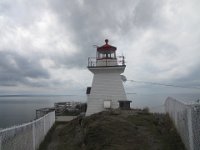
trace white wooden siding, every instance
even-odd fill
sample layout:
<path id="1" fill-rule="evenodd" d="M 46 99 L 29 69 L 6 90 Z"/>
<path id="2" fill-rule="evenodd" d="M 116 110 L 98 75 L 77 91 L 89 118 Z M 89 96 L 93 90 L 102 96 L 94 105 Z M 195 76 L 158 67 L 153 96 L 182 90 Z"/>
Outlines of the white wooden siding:
<path id="1" fill-rule="evenodd" d="M 124 68 L 122 67 L 115 67 L 115 68 L 108 69 L 110 68 L 103 68 L 95 70 L 96 69 L 91 70 L 94 74 L 92 86 L 90 95 L 88 95 L 88 105 L 86 114 L 87 116 L 104 110 L 104 100 L 111 100 L 111 108 L 118 108 L 119 106 L 118 101 L 121 100 L 127 100 L 127 99 L 123 85 L 120 74 L 124 71 Z"/>

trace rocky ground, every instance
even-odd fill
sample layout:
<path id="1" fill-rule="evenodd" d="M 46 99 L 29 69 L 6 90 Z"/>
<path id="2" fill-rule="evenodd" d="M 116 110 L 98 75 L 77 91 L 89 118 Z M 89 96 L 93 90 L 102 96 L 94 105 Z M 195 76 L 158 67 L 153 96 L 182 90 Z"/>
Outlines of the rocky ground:
<path id="1" fill-rule="evenodd" d="M 147 111 L 139 110 L 126 111 L 114 110 L 115 111 L 103 112 L 91 116 L 83 118 L 79 117 L 67 123 L 56 123 L 46 137 L 44 141 L 40 146 L 40 150 L 183 150 L 185 149 L 176 130 L 173 125 L 168 116 L 164 114 L 156 114 L 148 113 Z"/>

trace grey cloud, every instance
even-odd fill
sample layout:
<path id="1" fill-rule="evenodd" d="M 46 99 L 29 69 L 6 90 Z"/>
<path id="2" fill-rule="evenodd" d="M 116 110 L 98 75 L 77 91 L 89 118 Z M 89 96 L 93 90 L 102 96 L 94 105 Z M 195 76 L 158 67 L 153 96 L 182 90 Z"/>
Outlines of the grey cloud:
<path id="1" fill-rule="evenodd" d="M 3 23 L 0 22 L 1 41 L 9 41 L 1 44 L 0 55 L 0 85 L 11 86 L 22 84 L 30 86 L 43 86 L 60 85 L 64 83 L 55 75 L 53 79 L 48 71 L 53 70 L 54 74 L 60 68 L 70 69 L 68 68 L 86 68 L 87 64 L 87 57 L 91 56 L 95 56 L 96 49 L 91 45 L 97 45 L 101 46 L 106 38 L 110 38 L 110 43 L 118 47 L 118 43 L 113 43 L 113 41 L 118 41 L 126 43 L 124 51 L 127 55 L 134 54 L 132 49 L 133 45 L 138 45 L 136 53 L 144 50 L 139 48 L 146 48 L 145 54 L 137 55 L 142 58 L 136 63 L 135 67 L 130 65 L 129 70 L 134 70 L 138 67 L 140 71 L 134 74 L 130 74 L 130 76 L 149 78 L 154 77 L 157 73 L 166 77 L 164 68 L 160 67 L 159 62 L 153 61 L 159 58 L 166 60 L 176 60 L 179 56 L 179 51 L 183 51 L 180 43 L 185 40 L 176 41 L 174 36 L 168 36 L 180 28 L 173 23 L 169 24 L 174 19 L 180 19 L 171 12 L 168 17 L 172 17 L 172 20 L 167 20 L 163 14 L 163 7 L 170 1 L 158 0 L 117 0 L 113 1 L 101 0 L 82 0 L 77 1 L 71 0 L 50 0 L 46 1 L 37 0 L 33 1 L 25 0 L 19 1 L 5 0 L 0 3 L 0 14 Z M 171 79 L 174 83 L 183 81 L 188 84 L 192 83 L 197 84 L 199 80 L 199 72 L 197 68 L 192 68 L 188 77 L 179 76 L 179 78 Z M 66 46 L 59 45 L 59 39 L 63 40 L 63 37 L 69 37 L 69 41 L 76 47 L 77 52 L 69 55 L 69 49 L 65 50 Z M 52 60 L 55 63 L 54 68 L 43 68 L 39 61 L 44 58 Z M 40 39 L 48 42 L 40 42 L 44 45 L 39 45 L 40 41 L 34 46 L 34 40 L 37 41 L 43 34 L 51 32 L 50 36 L 55 35 L 56 40 L 50 40 L 45 36 Z M 26 57 L 17 52 L 17 50 L 4 50 L 4 48 L 12 49 L 12 42 L 15 38 L 19 40 L 13 43 L 13 49 L 22 47 L 22 50 L 29 54 Z M 26 31 L 35 30 L 40 34 L 30 35 L 26 35 Z M 55 43 L 61 49 L 58 54 L 55 47 L 55 52 L 52 52 L 52 48 Z M 41 16 L 45 17 L 50 12 L 50 17 L 40 23 Z M 150 40 L 146 47 L 140 45 L 145 44 L 146 32 L 148 37 L 146 38 Z M 167 34 L 168 37 L 159 40 L 159 34 Z M 57 27 L 51 25 L 51 18 L 55 19 Z M 18 30 L 25 31 L 23 37 L 19 37 L 21 33 L 13 31 Z M 42 50 L 39 56 L 33 52 Z M 135 63 L 132 59 L 126 61 L 128 62 Z M 158 29 L 162 29 L 157 32 L 150 32 Z M 197 40 L 197 38 L 191 36 L 191 39 Z M 185 23 L 183 19 L 178 22 Z M 185 28 L 183 33 L 187 32 L 187 28 Z M 42 28 L 37 28 L 38 23 Z M 130 50 L 127 45 L 131 45 Z M 177 67 L 172 65 L 172 69 Z M 69 83 L 74 81 L 65 81 Z M 181 27 L 179 32 L 182 33 Z M 154 33 L 158 35 L 150 35 Z M 174 38 L 174 41 L 169 38 Z M 193 31 L 191 28 L 189 31 Z"/>
<path id="2" fill-rule="evenodd" d="M 38 19 L 40 19 L 40 15 L 47 7 L 45 1 L 36 0 L 32 1 L 25 1 L 27 0 L 21 1 L 4 0 L 0 2 L 0 13 L 4 15 L 3 16 L 8 18 L 12 22 L 16 24 L 14 25 L 26 26 L 24 27 L 31 26 L 34 21 Z"/>
<path id="3" fill-rule="evenodd" d="M 162 18 L 160 16 L 160 11 L 162 10 L 163 2 L 165 1 L 151 0 L 149 1 L 145 0 L 141 0 L 136 6 L 134 10 L 134 22 L 136 26 L 140 28 L 140 27 L 147 28 L 154 26 L 158 27 L 161 21 L 162 23 Z"/>
<path id="4" fill-rule="evenodd" d="M 148 53 L 147 51 L 148 56 L 153 57 L 155 59 L 157 59 L 161 57 L 161 58 L 164 57 L 169 61 L 174 60 L 172 59 L 177 59 L 178 57 L 178 55 L 180 51 L 178 47 L 173 43 L 171 43 L 166 41 L 156 40 L 158 41 L 154 42 L 152 47 L 149 47 Z"/>
<path id="5" fill-rule="evenodd" d="M 190 72 L 188 75 L 175 81 L 178 85 L 179 84 L 190 87 L 196 87 L 200 88 L 200 77 L 199 79 L 200 75 L 200 71 L 199 69 L 200 61 L 196 66 L 196 67 L 189 71 L 187 72 Z"/>
<path id="6" fill-rule="evenodd" d="M 144 0 L 140 1 L 129 1 L 131 0 L 124 1 L 118 0 L 114 1 L 105 1 L 99 0 L 95 1 L 91 0 L 85 1 L 81 4 L 77 1 L 64 1 L 60 0 L 56 1 L 52 0 L 50 4 L 51 9 L 56 13 L 62 25 L 69 28 L 72 35 L 71 39 L 78 49 L 78 54 L 72 57 L 62 57 L 62 56 L 57 59 L 61 62 L 58 62 L 66 65 L 69 64 L 73 66 L 81 67 L 85 67 L 87 63 L 86 61 L 88 56 L 91 56 L 92 52 L 94 57 L 95 50 L 91 45 L 100 45 L 104 44 L 104 39 L 110 37 L 105 37 L 104 32 L 106 30 L 110 32 L 111 34 L 115 34 L 119 37 L 124 38 L 122 37 L 132 36 L 132 31 L 136 30 L 141 27 L 146 28 L 149 24 L 153 25 L 160 21 L 155 17 L 159 15 L 160 8 L 162 4 L 162 1 L 150 0 L 148 2 Z M 135 37 L 140 35 L 134 35 Z M 79 58 L 77 61 L 77 55 Z"/>
<path id="7" fill-rule="evenodd" d="M 40 79 L 42 78 L 47 79 L 50 77 L 48 71 L 44 68 L 41 65 L 38 59 L 26 57 L 18 54 L 12 51 L 6 50 L 8 51 L 0 51 L 0 86 L 16 86 L 20 84 L 31 85 L 36 85 L 36 83 L 32 83 L 29 79 Z M 41 85 L 41 83 L 38 83 L 38 85 Z"/>

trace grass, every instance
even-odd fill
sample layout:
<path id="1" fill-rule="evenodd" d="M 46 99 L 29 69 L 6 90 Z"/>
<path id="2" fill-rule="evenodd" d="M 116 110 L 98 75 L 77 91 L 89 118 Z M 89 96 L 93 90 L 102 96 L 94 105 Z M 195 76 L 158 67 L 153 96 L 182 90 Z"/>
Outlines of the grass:
<path id="1" fill-rule="evenodd" d="M 128 119 L 139 128 L 141 128 L 141 126 L 143 131 L 145 127 L 145 129 L 146 131 L 144 132 L 149 133 L 149 136 L 153 136 L 153 139 L 158 139 L 158 141 L 156 141 L 162 148 L 162 150 L 174 150 L 181 149 L 179 150 L 185 149 L 177 132 L 170 119 L 168 115 L 162 114 L 145 114 L 141 115 L 129 116 Z M 142 130 L 141 132 L 143 132 Z"/>
<path id="2" fill-rule="evenodd" d="M 155 150 L 159 149 L 164 150 L 185 150 L 184 146 L 181 141 L 180 138 L 168 116 L 164 114 L 154 114 L 150 113 L 146 110 L 142 111 L 137 109 L 132 115 L 126 113 L 126 111 L 121 111 L 103 112 L 84 118 L 78 118 L 72 121 L 67 124 L 55 124 L 46 137 L 44 141 L 41 145 L 40 150 L 77 150 L 123 150 Z"/>
<path id="3" fill-rule="evenodd" d="M 44 141 L 40 144 L 39 148 L 40 150 L 44 150 L 47 149 L 48 144 L 52 142 L 51 141 L 55 138 L 53 137 L 56 130 L 59 130 L 57 128 L 59 127 L 57 126 L 66 125 L 66 122 L 55 122 L 51 129 L 50 129 L 45 137 Z"/>

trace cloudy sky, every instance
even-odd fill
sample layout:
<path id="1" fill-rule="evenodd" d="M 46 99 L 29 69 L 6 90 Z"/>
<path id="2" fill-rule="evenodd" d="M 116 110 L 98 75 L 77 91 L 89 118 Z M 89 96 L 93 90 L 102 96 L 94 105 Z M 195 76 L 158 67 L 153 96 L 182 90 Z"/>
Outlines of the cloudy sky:
<path id="1" fill-rule="evenodd" d="M 90 86 L 92 81 L 92 75 L 87 69 L 87 58 L 95 55 L 96 50 L 93 45 L 103 45 L 106 38 L 108 38 L 110 44 L 117 47 L 117 55 L 125 55 L 127 67 L 124 74 L 128 80 L 134 80 L 173 84 L 190 87 L 200 87 L 200 4 L 200 0 L 33 0 L 0 0 L 0 94 L 19 94 L 23 93 L 46 94 L 61 94 L 84 93 L 86 86 Z M 125 82 L 125 87 L 128 92 L 146 92 L 150 91 L 155 92 L 162 91 L 175 92 L 185 92 L 185 89 L 178 88 L 174 89 L 131 82 Z M 187 91 L 199 93 L 199 89 L 187 89 Z"/>

